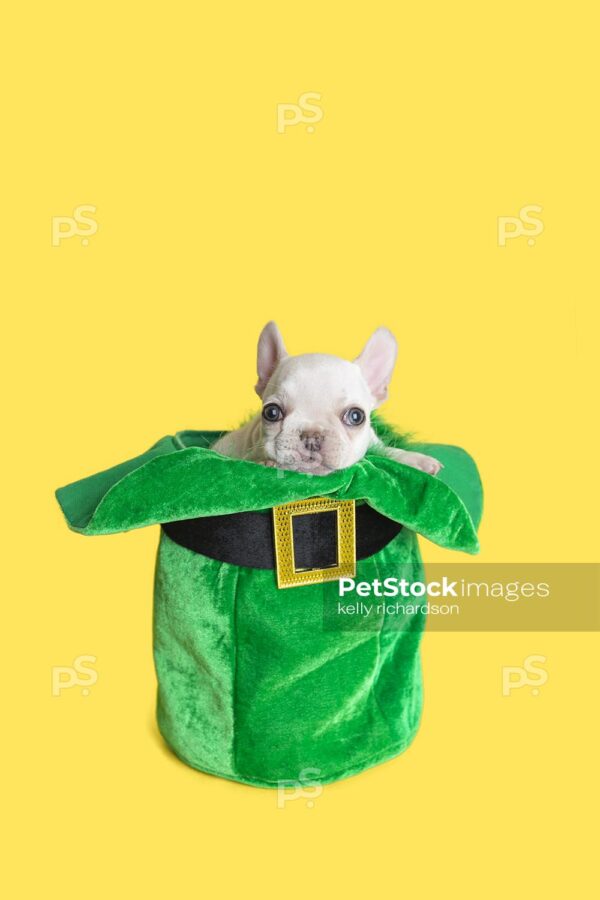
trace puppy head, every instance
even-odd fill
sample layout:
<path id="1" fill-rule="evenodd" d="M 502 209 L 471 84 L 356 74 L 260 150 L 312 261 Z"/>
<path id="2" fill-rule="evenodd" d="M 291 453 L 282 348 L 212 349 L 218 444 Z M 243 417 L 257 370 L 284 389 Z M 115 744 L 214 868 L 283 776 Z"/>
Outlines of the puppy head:
<path id="1" fill-rule="evenodd" d="M 359 357 L 352 362 L 333 356 L 321 354 L 288 355 L 276 324 L 270 321 L 263 330 L 258 343 L 258 379 L 256 390 L 263 402 L 262 421 L 262 441 L 266 458 L 278 467 L 322 475 L 352 465 L 363 457 L 371 441 L 370 413 L 387 398 L 387 388 L 395 364 L 397 345 L 393 336 L 386 328 L 379 328 L 371 337 Z"/>

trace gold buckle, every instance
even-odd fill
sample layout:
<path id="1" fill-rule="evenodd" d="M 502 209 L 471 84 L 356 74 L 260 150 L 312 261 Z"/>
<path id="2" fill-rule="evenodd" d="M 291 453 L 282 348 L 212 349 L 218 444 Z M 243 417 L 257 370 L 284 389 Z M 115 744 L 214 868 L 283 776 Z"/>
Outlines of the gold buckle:
<path id="1" fill-rule="evenodd" d="M 336 580 L 342 577 L 355 577 L 356 566 L 355 500 L 335 500 L 321 497 L 317 497 L 273 507 L 274 538 L 278 587 L 283 588 Z M 337 512 L 337 563 L 320 569 L 302 569 L 296 567 L 294 544 L 293 521 L 294 516 L 304 516 L 331 511 Z"/>

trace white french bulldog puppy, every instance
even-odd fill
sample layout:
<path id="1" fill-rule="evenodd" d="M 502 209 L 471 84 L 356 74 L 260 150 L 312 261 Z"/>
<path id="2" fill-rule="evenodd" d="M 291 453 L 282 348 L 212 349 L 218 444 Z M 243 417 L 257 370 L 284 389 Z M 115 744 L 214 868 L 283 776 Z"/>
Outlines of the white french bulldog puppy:
<path id="1" fill-rule="evenodd" d="M 261 333 L 258 344 L 258 381 L 255 389 L 263 403 L 262 411 L 240 428 L 220 438 L 213 446 L 214 450 L 226 456 L 253 461 L 264 465 L 320 475 L 354 465 L 371 446 L 402 463 L 436 476 L 442 465 L 435 459 L 424 454 L 383 446 L 371 426 L 370 415 L 386 398 L 397 354 L 397 343 L 391 332 L 382 327 L 376 330 L 357 359 L 352 362 L 330 355 L 318 354 L 288 355 L 278 328 L 274 322 L 269 322 Z"/>

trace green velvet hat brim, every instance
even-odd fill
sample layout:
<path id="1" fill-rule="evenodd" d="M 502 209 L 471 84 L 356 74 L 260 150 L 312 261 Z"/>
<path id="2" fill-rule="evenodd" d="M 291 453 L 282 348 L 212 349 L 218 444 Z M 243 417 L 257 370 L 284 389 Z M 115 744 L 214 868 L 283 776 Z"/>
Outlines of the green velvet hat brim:
<path id="1" fill-rule="evenodd" d="M 265 467 L 252 462 L 225 457 L 208 448 L 218 434 L 209 432 L 182 432 L 174 437 L 165 437 L 144 454 L 113 468 L 59 489 L 56 494 L 70 529 L 86 535 L 109 534 L 177 520 L 263 509 L 314 496 L 327 496 L 335 499 L 364 501 L 381 513 L 445 548 L 476 554 L 479 548 L 476 530 L 481 514 L 481 486 L 477 470 L 471 458 L 460 448 L 442 445 L 423 445 L 416 448 L 437 457 L 446 466 L 436 478 L 377 453 L 370 453 L 355 465 L 324 476 L 315 476 Z"/>

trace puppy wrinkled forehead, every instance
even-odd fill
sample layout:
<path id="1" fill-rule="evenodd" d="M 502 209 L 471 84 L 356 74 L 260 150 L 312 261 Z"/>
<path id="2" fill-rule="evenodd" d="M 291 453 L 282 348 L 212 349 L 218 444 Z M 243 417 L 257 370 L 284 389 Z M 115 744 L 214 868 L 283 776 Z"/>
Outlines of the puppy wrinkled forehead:
<path id="1" fill-rule="evenodd" d="M 357 393 L 363 395 L 368 394 L 368 390 L 358 366 L 354 363 L 335 356 L 322 354 L 304 354 L 282 360 L 268 386 L 269 395 L 274 393 L 283 394 L 289 399 L 300 399 L 315 396 L 324 401 L 325 397 L 340 400 L 349 399 Z"/>

